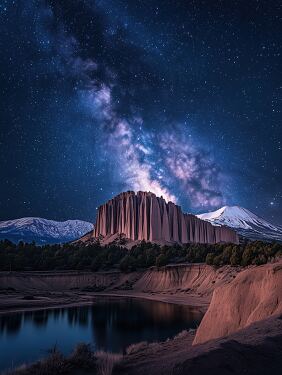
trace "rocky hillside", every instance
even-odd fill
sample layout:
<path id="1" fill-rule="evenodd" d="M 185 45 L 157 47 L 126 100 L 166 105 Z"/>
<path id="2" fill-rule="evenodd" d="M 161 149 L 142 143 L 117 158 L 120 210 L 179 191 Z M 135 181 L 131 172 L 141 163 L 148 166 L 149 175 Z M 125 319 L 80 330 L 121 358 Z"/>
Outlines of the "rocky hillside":
<path id="1" fill-rule="evenodd" d="M 280 262 L 247 269 L 237 275 L 237 276 L 231 283 L 217 287 L 214 291 L 209 308 L 202 321 L 197 331 L 194 344 L 202 343 L 212 339 L 228 335 L 238 330 L 248 326 L 252 323 L 269 317 L 276 314 L 282 314 L 282 259 Z"/>
<path id="2" fill-rule="evenodd" d="M 202 296 L 210 297 L 215 287 L 231 282 L 240 269 L 228 266 L 217 269 L 205 264 L 191 264 L 189 265 L 174 265 L 163 267 L 160 269 L 153 267 L 145 271 L 127 273 L 122 273 L 118 271 L 108 272 L 55 272 L 15 272 L 11 273 L 5 272 L 0 273 L 0 289 L 14 288 L 16 290 L 59 291 L 63 291 L 87 288 L 95 290 L 101 290 L 109 292 L 117 290 L 130 290 L 134 292 L 141 292 L 148 293 L 153 292 L 158 293 L 162 292 L 173 293 L 179 292 L 191 294 L 191 293 L 198 294 Z"/>

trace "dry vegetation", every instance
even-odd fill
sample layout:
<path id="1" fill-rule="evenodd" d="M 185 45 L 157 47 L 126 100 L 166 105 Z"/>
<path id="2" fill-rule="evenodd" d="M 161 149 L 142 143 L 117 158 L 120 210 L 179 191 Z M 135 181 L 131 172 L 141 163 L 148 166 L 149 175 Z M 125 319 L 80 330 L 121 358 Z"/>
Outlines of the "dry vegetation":
<path id="1" fill-rule="evenodd" d="M 111 375 L 114 365 L 122 359 L 122 355 L 103 352 L 104 351 L 93 352 L 90 345 L 82 343 L 77 345 L 71 355 L 67 357 L 63 356 L 56 347 L 55 347 L 49 351 L 49 355 L 45 358 L 33 364 L 29 365 L 24 364 L 14 369 L 7 371 L 5 375 L 35 375 L 74 374 L 76 370 L 80 370 L 81 375 L 85 370 L 85 373 L 90 373 L 93 375 Z"/>
<path id="2" fill-rule="evenodd" d="M 115 364 L 119 362 L 122 358 L 123 357 L 121 354 L 117 354 L 101 351 L 95 352 L 95 356 L 97 360 L 97 374 L 100 375 L 111 375 Z"/>
<path id="3" fill-rule="evenodd" d="M 61 374 L 68 375 L 77 374 L 77 369 L 81 375 L 85 372 L 85 374 L 98 375 L 111 375 L 116 364 L 120 363 L 123 358 L 122 354 L 113 353 L 102 351 L 97 351 L 95 352 L 91 350 L 91 345 L 89 344 L 79 343 L 68 357 L 66 357 L 58 350 L 56 346 L 49 351 L 49 355 L 45 358 L 31 365 L 24 364 L 14 369 L 7 371 L 4 375 L 46 375 Z M 136 354 L 136 353 L 147 350 L 155 351 L 161 347 L 161 343 L 156 342 L 150 343 L 143 341 L 129 345 L 126 350 L 126 355 Z M 169 341 L 181 339 L 190 334 L 188 330 L 183 330 L 171 339 L 167 339 L 167 343 Z"/>

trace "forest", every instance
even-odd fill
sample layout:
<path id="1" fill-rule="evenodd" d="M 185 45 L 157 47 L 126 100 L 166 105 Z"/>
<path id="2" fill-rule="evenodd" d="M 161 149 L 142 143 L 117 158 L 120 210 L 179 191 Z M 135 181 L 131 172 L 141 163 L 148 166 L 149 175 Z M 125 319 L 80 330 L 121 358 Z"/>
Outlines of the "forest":
<path id="1" fill-rule="evenodd" d="M 277 258 L 282 256 L 282 244 L 278 243 L 269 243 L 258 241 L 246 242 L 239 245 L 231 244 L 217 244 L 213 245 L 199 244 L 191 244 L 167 246 L 162 246 L 144 241 L 139 244 L 134 246 L 129 250 L 121 246 L 113 245 L 101 246 L 99 242 L 85 245 L 81 243 L 73 244 L 63 244 L 36 246 L 35 243 L 26 243 L 20 242 L 16 244 L 6 240 L 0 242 L 0 271 L 24 271 L 71 270 L 88 270 L 92 271 L 107 270 L 115 268 L 124 272 L 128 272 L 140 269 L 145 269 L 152 266 L 161 267 L 171 263 L 206 263 L 213 266 L 218 267 L 225 265 L 238 266 L 259 265 L 264 264 Z"/>

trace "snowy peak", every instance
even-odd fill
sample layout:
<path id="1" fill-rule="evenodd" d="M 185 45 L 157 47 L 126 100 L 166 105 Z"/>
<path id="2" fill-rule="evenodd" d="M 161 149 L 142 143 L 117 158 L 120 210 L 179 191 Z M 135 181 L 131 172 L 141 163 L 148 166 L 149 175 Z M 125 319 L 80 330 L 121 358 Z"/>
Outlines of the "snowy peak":
<path id="1" fill-rule="evenodd" d="M 234 228 L 240 228 L 247 229 L 252 228 L 253 225 L 258 226 L 267 227 L 274 230 L 277 228 L 263 219 L 254 214 L 250 211 L 244 208 L 237 206 L 223 206 L 223 207 L 213 212 L 196 215 L 200 218 L 204 220 L 220 224 L 223 224 L 231 226 Z"/>
<path id="2" fill-rule="evenodd" d="M 35 217 L 28 217 L 19 219 L 4 221 L 0 221 L 0 239 L 8 239 L 14 242 L 17 242 L 21 240 L 25 242 L 30 242 L 34 241 L 39 244 L 61 243 L 71 241 L 80 237 L 93 229 L 93 224 L 91 223 L 79 220 L 68 220 L 62 222 Z"/>
<path id="3" fill-rule="evenodd" d="M 198 215 L 197 215 L 200 219 L 208 221 L 215 225 L 226 225 L 237 230 L 241 234 L 250 238 L 255 239 L 282 240 L 282 228 L 274 225 L 261 218 L 245 208 L 237 206 L 223 206 L 223 207 L 215 211 Z"/>

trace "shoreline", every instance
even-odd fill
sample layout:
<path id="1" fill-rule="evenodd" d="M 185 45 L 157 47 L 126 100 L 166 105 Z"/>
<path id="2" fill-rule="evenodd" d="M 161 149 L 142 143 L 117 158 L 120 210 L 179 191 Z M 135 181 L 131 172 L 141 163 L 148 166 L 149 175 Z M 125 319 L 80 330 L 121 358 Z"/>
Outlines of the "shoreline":
<path id="1" fill-rule="evenodd" d="M 215 269 L 210 266 L 202 264 L 181 264 L 163 267 L 159 269 L 153 268 L 141 271 L 134 271 L 130 273 L 122 273 L 116 270 L 104 272 L 55 271 L 41 272 L 0 272 L 0 315 L 16 312 L 29 311 L 83 305 L 91 305 L 97 297 L 114 297 L 137 298 L 194 307 L 203 313 L 207 311 L 214 289 L 219 285 L 230 282 L 237 274 L 239 270 L 227 266 L 220 270 Z"/>
<path id="2" fill-rule="evenodd" d="M 183 305 L 193 307 L 202 311 L 206 312 L 210 303 L 211 297 L 209 298 L 191 294 L 182 295 L 177 293 L 160 293 L 154 292 L 150 293 L 134 292 L 121 292 L 118 291 L 114 292 L 106 292 L 96 293 L 95 296 L 121 297 L 134 298 L 144 299 L 153 301 L 157 301 L 167 303 L 179 305 Z"/>
<path id="3" fill-rule="evenodd" d="M 36 311 L 71 307 L 92 305 L 95 301 L 96 298 L 104 297 L 123 298 L 133 298 L 166 303 L 189 306 L 194 309 L 198 310 L 203 313 L 206 312 L 210 302 L 210 298 L 190 294 L 183 295 L 175 293 L 147 293 L 127 291 L 91 292 L 86 293 L 80 292 L 74 293 L 68 292 L 56 293 L 55 295 L 37 294 L 30 300 L 24 300 L 24 293 L 16 293 L 0 296 L 0 315 L 12 314 L 16 313 Z"/>

